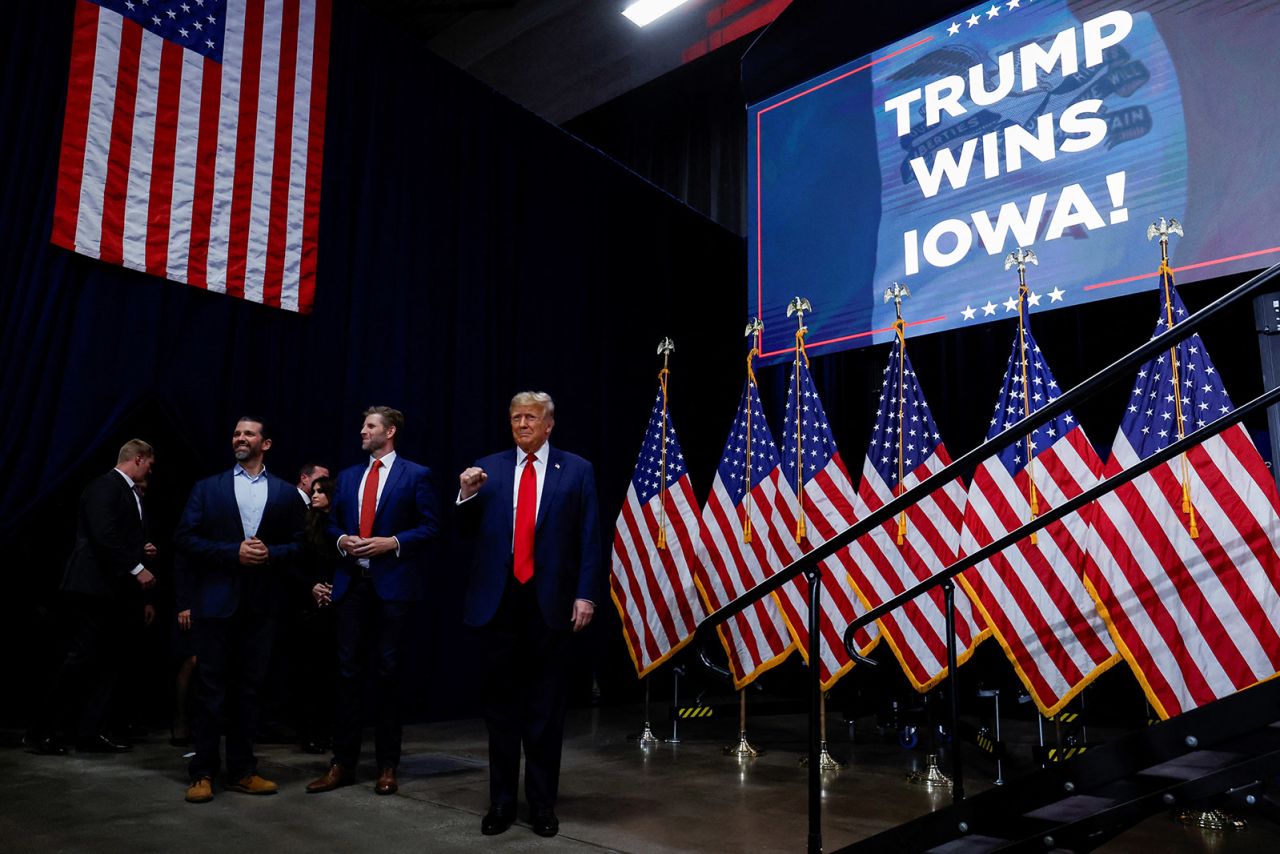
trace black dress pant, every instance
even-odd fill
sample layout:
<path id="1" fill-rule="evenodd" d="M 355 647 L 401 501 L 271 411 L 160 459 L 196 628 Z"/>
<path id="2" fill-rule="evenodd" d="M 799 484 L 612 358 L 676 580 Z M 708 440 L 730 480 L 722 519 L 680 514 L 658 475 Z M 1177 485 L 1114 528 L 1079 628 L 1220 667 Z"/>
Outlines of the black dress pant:
<path id="1" fill-rule="evenodd" d="M 533 580 L 523 585 L 510 576 L 499 608 L 493 619 L 481 629 L 485 673 L 483 705 L 489 736 L 490 796 L 492 805 L 515 804 L 518 788 L 521 747 L 525 757 L 525 799 L 532 809 L 551 809 L 556 805 L 567 698 L 566 657 L 570 631 L 549 629 L 539 608 Z"/>
<path id="2" fill-rule="evenodd" d="M 196 680 L 196 713 L 193 731 L 195 754 L 188 767 L 191 779 L 216 775 L 219 768 L 220 735 L 226 735 L 226 768 L 230 779 L 238 780 L 257 771 L 253 747 L 259 722 L 263 686 L 269 669 L 276 628 L 274 618 L 256 613 L 242 605 L 232 616 L 224 618 L 200 617 L 193 621 L 197 657 Z"/>
<path id="3" fill-rule="evenodd" d="M 338 698 L 334 724 L 334 762 L 352 769 L 358 762 L 362 741 L 362 708 L 371 647 L 375 661 L 375 752 L 378 768 L 397 768 L 400 761 L 402 733 L 401 708 L 400 649 L 411 603 L 384 601 L 378 597 L 371 578 L 354 573 L 350 585 L 340 601 L 335 603 L 338 662 Z"/>
<path id="4" fill-rule="evenodd" d="M 31 731 L 40 736 L 56 736 L 58 728 L 73 731 L 77 741 L 86 742 L 101 734 L 104 718 L 118 679 L 126 627 L 127 605 L 113 599 L 75 594 L 65 594 L 63 603 L 71 630 L 67 651 L 54 677 L 46 705 L 41 709 Z M 141 623 L 141 608 L 139 604 L 137 619 Z"/>

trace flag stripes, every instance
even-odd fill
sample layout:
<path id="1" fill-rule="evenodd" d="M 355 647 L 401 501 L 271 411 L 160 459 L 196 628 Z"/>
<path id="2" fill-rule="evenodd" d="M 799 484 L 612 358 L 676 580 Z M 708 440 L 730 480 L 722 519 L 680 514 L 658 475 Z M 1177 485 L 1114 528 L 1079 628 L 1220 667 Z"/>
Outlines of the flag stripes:
<path id="1" fill-rule="evenodd" d="M 228 0 L 224 20 L 203 29 L 196 38 L 223 41 L 206 56 L 111 7 L 114 0 L 78 0 L 52 234 L 53 243 L 103 261 L 274 306 L 306 312 L 313 306 L 320 174 L 331 0 Z M 200 11 L 222 8 L 212 1 Z"/>

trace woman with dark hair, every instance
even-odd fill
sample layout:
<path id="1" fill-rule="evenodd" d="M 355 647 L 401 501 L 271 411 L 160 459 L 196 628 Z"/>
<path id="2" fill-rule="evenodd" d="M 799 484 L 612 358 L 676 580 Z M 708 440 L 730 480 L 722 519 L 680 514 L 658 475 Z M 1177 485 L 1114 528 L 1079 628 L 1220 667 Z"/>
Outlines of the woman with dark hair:
<path id="1" fill-rule="evenodd" d="M 310 486 L 311 502 L 306 519 L 304 573 L 313 581 L 310 591 L 311 605 L 303 615 L 298 627 L 300 655 L 296 656 L 296 693 L 302 750 L 308 753 L 321 754 L 328 752 L 333 723 L 332 699 L 335 681 L 336 635 L 334 616 L 331 607 L 332 579 L 337 553 L 335 545 L 325 534 L 325 524 L 335 489 L 335 482 L 330 476 L 314 479 Z"/>

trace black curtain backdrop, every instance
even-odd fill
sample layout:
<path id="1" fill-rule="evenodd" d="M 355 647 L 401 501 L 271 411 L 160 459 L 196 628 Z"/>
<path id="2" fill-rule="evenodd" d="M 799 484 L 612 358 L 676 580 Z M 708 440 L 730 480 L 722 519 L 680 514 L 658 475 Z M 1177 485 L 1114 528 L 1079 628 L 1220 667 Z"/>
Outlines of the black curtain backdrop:
<path id="1" fill-rule="evenodd" d="M 267 466 L 288 477 L 309 457 L 340 467 L 359 462 L 359 414 L 369 404 L 393 404 L 408 415 L 400 451 L 434 469 L 447 512 L 458 472 L 478 456 L 510 445 L 505 402 L 524 387 L 548 390 L 558 401 L 554 443 L 596 461 L 603 521 L 608 533 L 622 501 L 656 388 L 656 344 L 666 334 L 675 338 L 673 406 L 688 453 L 713 467 L 741 382 L 742 241 L 611 161 L 464 75 L 356 4 L 335 3 L 325 148 L 316 308 L 310 317 L 270 309 L 83 258 L 49 244 L 74 3 L 17 4 L 3 35 L 0 101 L 5 130 L 0 140 L 0 372 L 4 416 L 1 431 L 0 530 L 11 545 L 6 569 L 15 582 L 0 614 L 7 650 L 53 633 L 41 610 L 51 602 L 71 540 L 76 498 L 85 480 L 111 466 L 120 443 L 135 434 L 156 444 L 158 461 L 148 502 L 164 541 L 193 481 L 232 464 L 228 437 L 238 414 L 257 413 L 271 421 L 275 438 Z M 448 529 L 415 647 L 414 712 L 431 716 L 462 714 L 473 709 L 474 665 L 459 618 L 466 568 Z M 599 603 L 595 668 L 630 689 L 616 616 L 608 601 Z M 34 651 L 18 664 L 38 674 L 44 663 Z M 725 425 L 697 416 L 701 411 L 725 414 Z"/>
<path id="2" fill-rule="evenodd" d="M 433 468 L 446 507 L 458 472 L 477 456 L 508 445 L 504 402 L 521 387 L 544 388 L 558 399 L 558 424 L 552 442 L 596 461 L 606 532 L 620 507 L 656 387 L 656 343 L 665 334 L 674 337 L 672 410 L 700 501 L 708 492 L 744 378 L 745 253 L 742 241 L 588 147 L 469 79 L 355 4 L 336 3 L 325 155 L 317 306 L 310 317 L 272 310 L 86 259 L 48 244 L 67 71 L 73 3 L 61 0 L 12 8 L 0 58 L 0 394 L 0 521 L 9 589 L 0 606 L 0 641 L 10 652 L 11 686 L 34 689 L 55 651 L 56 626 L 47 614 L 73 534 L 76 497 L 87 479 L 111 466 L 117 446 L 135 434 L 155 443 L 160 457 L 148 502 L 163 549 L 192 481 L 230 465 L 229 432 L 237 415 L 257 412 L 273 422 L 276 439 L 267 464 L 286 476 L 310 457 L 338 467 L 359 462 L 358 413 L 372 402 L 396 405 L 409 415 L 401 451 Z M 909 351 L 948 447 L 955 456 L 982 441 L 1011 344 L 1012 321 L 910 340 Z M 459 616 L 466 569 L 447 519 L 429 599 L 418 620 L 411 661 L 412 715 L 435 718 L 474 714 L 475 659 Z M 1069 388 L 1149 336 L 1158 306 L 1151 293 L 1033 316 L 1034 331 L 1062 388 Z M 828 355 L 814 350 L 813 372 L 846 465 L 857 480 L 873 420 L 887 346 Z M 577 699 L 584 700 L 592 671 L 607 702 L 639 698 L 612 604 L 601 603 L 582 653 Z M 1236 402 L 1244 402 L 1262 387 L 1250 307 L 1241 306 L 1202 335 Z M 608 151 L 651 118 L 660 127 L 661 80 L 624 108 L 595 110 L 575 128 Z M 912 694 L 893 663 L 843 679 L 832 700 L 846 707 Z M 1129 392 L 1122 382 L 1076 412 L 1104 456 Z M 654 153 L 652 174 L 678 174 L 680 150 L 710 150 L 682 108 L 673 112 L 672 143 Z M 961 673 L 966 699 L 979 683 L 1015 689 L 1014 676 L 992 643 Z M 1089 705 L 1143 714 L 1141 697 L 1124 668 L 1112 670 Z M 779 430 L 789 365 L 758 370 L 769 422 Z M 699 87 L 718 116 L 741 108 L 737 87 L 724 84 L 717 63 L 702 63 L 715 82 Z M 761 680 L 771 690 L 802 697 L 798 658 Z M 163 673 L 170 592 L 160 591 L 162 614 L 148 653 Z M 1183 290 L 1194 310 L 1239 281 L 1209 281 Z M 138 703 L 165 712 L 165 679 L 156 677 Z M 23 689 L 0 698 L 0 718 L 21 717 Z M 670 675 L 658 673 L 654 697 L 670 693 Z M 1260 419 L 1250 425 L 1265 456 L 1268 448 Z"/>

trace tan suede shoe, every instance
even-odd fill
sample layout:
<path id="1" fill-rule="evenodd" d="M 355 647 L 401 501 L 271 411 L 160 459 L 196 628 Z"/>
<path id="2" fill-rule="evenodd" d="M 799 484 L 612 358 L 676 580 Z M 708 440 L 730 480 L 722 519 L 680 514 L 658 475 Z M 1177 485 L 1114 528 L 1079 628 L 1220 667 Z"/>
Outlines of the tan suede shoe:
<path id="1" fill-rule="evenodd" d="M 242 778 L 227 787 L 231 791 L 254 795 L 267 795 L 274 794 L 279 790 L 276 783 L 266 779 L 257 774 L 253 773 Z"/>
<path id="2" fill-rule="evenodd" d="M 190 803 L 206 803 L 212 801 L 213 795 L 211 780 L 209 777 L 201 777 L 191 782 L 186 792 L 185 800 Z"/>
<path id="3" fill-rule="evenodd" d="M 318 793 L 330 791 L 340 787 L 352 785 L 355 781 L 354 771 L 349 770 L 334 762 L 323 776 L 313 781 L 306 786 L 306 793 Z"/>

